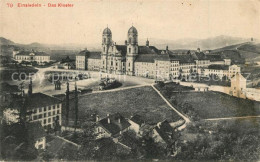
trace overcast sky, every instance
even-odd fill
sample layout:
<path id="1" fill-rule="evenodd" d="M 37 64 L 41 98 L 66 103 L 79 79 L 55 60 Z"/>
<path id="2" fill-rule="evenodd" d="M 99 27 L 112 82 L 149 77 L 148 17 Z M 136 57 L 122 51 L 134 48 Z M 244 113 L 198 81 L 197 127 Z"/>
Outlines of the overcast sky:
<path id="1" fill-rule="evenodd" d="M 137 28 L 139 34 L 139 38 L 154 38 L 172 40 L 187 38 L 204 38 L 221 35 L 227 35 L 241 37 L 260 37 L 260 15 L 259 11 L 260 5 L 260 0 L 175 0 L 171 1 L 147 0 L 127 0 L 123 1 L 119 0 L 102 1 L 94 0 L 91 1 L 85 0 L 0 0 L 0 36 L 7 38 L 19 43 L 30 43 L 35 42 L 55 44 L 70 43 L 78 43 L 82 44 L 99 43 L 101 40 L 102 31 L 107 25 L 112 31 L 114 41 L 125 40 L 126 38 L 128 29 L 133 25 Z M 47 4 L 49 2 L 56 3 L 61 2 L 74 4 L 74 8 L 50 8 L 46 7 L 38 8 L 7 8 L 6 2 L 13 2 L 15 6 L 19 2 L 27 3 L 38 2 Z"/>

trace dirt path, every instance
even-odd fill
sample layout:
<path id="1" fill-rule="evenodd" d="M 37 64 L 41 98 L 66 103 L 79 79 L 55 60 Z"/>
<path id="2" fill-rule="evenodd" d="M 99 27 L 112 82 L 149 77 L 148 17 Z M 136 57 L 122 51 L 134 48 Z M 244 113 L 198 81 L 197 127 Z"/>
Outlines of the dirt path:
<path id="1" fill-rule="evenodd" d="M 213 118 L 205 119 L 203 120 L 212 121 L 227 120 L 238 119 L 245 119 L 256 118 L 260 118 L 260 116 L 243 116 L 241 117 L 232 117 L 218 118 Z"/>
<path id="2" fill-rule="evenodd" d="M 188 118 L 184 115 L 171 105 L 167 99 L 160 93 L 160 91 L 155 88 L 153 84 L 151 85 L 152 87 L 159 95 L 167 104 L 167 105 L 172 109 L 180 116 L 185 120 L 185 123 L 177 129 L 181 130 L 183 129 L 186 128 L 186 124 L 191 122 L 189 118 Z"/>

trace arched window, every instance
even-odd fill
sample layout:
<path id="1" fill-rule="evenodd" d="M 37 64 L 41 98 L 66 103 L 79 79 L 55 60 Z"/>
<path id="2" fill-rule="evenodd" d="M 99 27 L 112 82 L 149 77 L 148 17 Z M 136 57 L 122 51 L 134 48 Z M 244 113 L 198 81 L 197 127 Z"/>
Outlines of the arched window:
<path id="1" fill-rule="evenodd" d="M 129 48 L 129 53 L 131 53 L 131 48 Z"/>
<path id="2" fill-rule="evenodd" d="M 131 38 L 129 38 L 129 44 L 131 44 Z"/>
<path id="3" fill-rule="evenodd" d="M 103 51 L 105 52 L 105 47 L 103 47 Z"/>

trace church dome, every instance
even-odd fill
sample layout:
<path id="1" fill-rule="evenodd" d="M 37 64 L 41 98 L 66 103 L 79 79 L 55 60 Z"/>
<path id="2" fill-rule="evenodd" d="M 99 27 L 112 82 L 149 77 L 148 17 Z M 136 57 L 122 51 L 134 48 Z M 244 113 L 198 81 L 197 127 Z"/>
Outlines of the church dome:
<path id="1" fill-rule="evenodd" d="M 111 35 L 113 33 L 111 31 L 108 27 L 103 30 L 103 34 Z"/>
<path id="2" fill-rule="evenodd" d="M 133 26 L 128 30 L 128 34 L 138 34 L 137 29 Z"/>

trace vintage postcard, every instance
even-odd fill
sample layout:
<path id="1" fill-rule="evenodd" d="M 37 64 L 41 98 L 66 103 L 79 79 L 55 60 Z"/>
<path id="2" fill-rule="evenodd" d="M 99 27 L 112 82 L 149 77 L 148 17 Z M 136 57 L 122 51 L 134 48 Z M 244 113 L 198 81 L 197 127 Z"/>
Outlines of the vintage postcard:
<path id="1" fill-rule="evenodd" d="M 193 161 L 260 161 L 260 0 L 84 0 L 0 0 L 0 141 L 0 161 Z"/>

